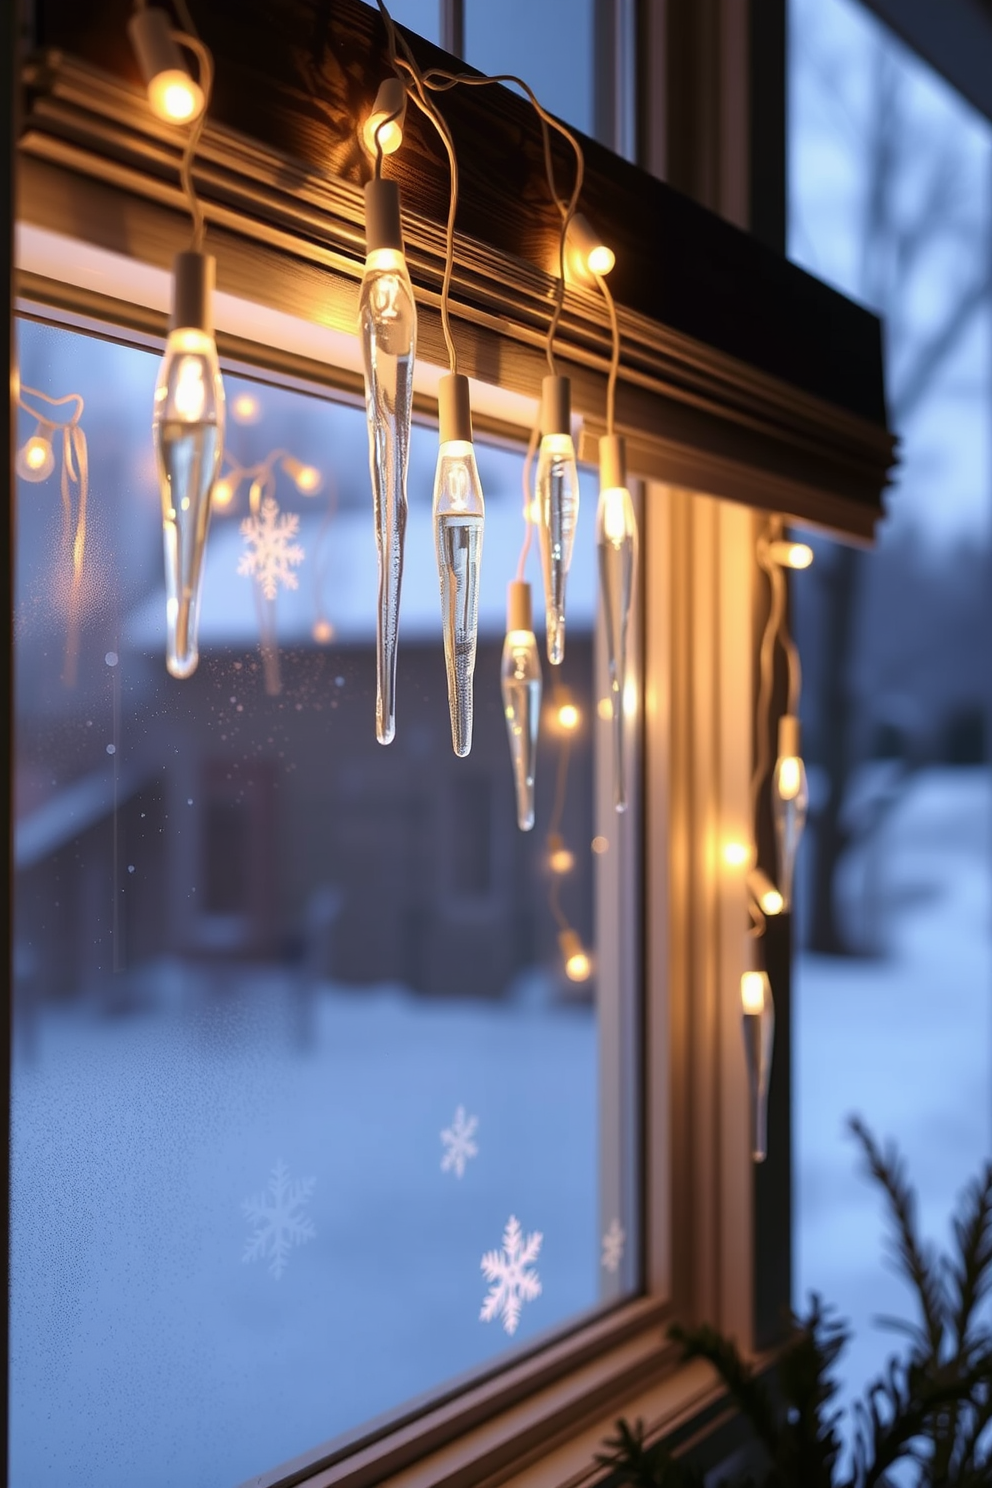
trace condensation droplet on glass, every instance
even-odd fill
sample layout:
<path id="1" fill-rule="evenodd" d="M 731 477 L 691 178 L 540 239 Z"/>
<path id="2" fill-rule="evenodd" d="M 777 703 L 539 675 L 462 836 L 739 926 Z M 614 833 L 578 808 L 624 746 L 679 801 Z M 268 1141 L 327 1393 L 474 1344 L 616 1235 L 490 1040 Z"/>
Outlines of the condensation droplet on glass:
<path id="1" fill-rule="evenodd" d="M 236 704 L 236 700 L 237 701 L 235 696 L 231 696 L 229 700 L 232 705 Z"/>
<path id="2" fill-rule="evenodd" d="M 105 662 L 108 667 L 115 667 L 118 663 L 118 654 L 114 651 L 108 651 L 105 655 Z"/>
<path id="3" fill-rule="evenodd" d="M 89 728 L 93 726 L 93 720 L 87 720 L 85 726 Z"/>
<path id="4" fill-rule="evenodd" d="M 238 713 L 243 712 L 243 705 L 239 704 L 237 705 L 237 709 Z"/>
<path id="5" fill-rule="evenodd" d="M 129 874 L 133 874 L 135 871 L 135 865 L 131 864 L 133 865 L 128 865 L 128 870 Z"/>
<path id="6" fill-rule="evenodd" d="M 187 804 L 190 806 L 194 805 L 193 804 L 193 798 L 189 798 L 187 800 Z"/>
<path id="7" fill-rule="evenodd" d="M 108 755 L 114 755 L 116 752 L 116 746 L 112 743 L 106 745 L 106 751 Z"/>
<path id="8" fill-rule="evenodd" d="M 594 853 L 599 854 L 607 853 L 609 845 L 608 840 L 605 836 L 597 836 L 592 839 L 591 847 Z"/>
<path id="9" fill-rule="evenodd" d="M 345 678 L 342 676 L 337 676 L 335 679 L 335 684 L 338 688 L 345 686 Z"/>

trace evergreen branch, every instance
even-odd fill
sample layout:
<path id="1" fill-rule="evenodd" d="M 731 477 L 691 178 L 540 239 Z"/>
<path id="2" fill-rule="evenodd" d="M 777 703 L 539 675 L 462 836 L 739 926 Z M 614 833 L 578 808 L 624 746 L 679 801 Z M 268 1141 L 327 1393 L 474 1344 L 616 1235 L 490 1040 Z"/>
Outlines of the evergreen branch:
<path id="1" fill-rule="evenodd" d="M 972 1326 L 976 1312 L 992 1286 L 992 1164 L 986 1164 L 982 1174 L 969 1185 L 963 1200 L 963 1212 L 954 1218 L 954 1231 L 958 1249 L 957 1263 L 951 1263 L 950 1271 L 956 1295 L 951 1318 L 958 1353 L 965 1354 L 972 1346 Z"/>
<path id="2" fill-rule="evenodd" d="M 604 1446 L 612 1450 L 597 1454 L 594 1461 L 615 1475 L 616 1483 L 627 1488 L 703 1488 L 703 1478 L 695 1468 L 672 1456 L 663 1443 L 646 1444 L 644 1423 L 639 1419 L 632 1428 L 624 1419 L 616 1421 L 616 1435 L 606 1439 Z"/>
<path id="3" fill-rule="evenodd" d="M 934 1361 L 940 1357 L 945 1332 L 946 1294 L 931 1252 L 917 1238 L 914 1194 L 906 1181 L 904 1165 L 894 1148 L 884 1153 L 858 1117 L 851 1117 L 848 1127 L 860 1144 L 870 1173 L 888 1197 L 890 1217 L 896 1235 L 889 1242 L 897 1267 L 902 1270 L 915 1289 L 920 1303 L 926 1340 Z"/>
<path id="4" fill-rule="evenodd" d="M 769 1394 L 750 1366 L 742 1357 L 735 1344 L 706 1324 L 691 1330 L 673 1324 L 668 1331 L 668 1337 L 682 1346 L 684 1361 L 703 1359 L 711 1364 L 773 1461 L 777 1458 L 780 1442 L 780 1434 L 775 1412 Z"/>

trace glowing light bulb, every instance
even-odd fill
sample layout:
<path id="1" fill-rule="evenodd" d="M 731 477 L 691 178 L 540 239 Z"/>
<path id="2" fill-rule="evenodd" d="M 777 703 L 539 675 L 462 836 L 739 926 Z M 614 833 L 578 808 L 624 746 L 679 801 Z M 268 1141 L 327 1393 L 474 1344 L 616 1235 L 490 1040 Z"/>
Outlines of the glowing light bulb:
<path id="1" fill-rule="evenodd" d="M 552 665 L 559 665 L 565 656 L 565 602 L 567 578 L 571 562 L 579 507 L 579 485 L 575 451 L 570 432 L 570 386 L 567 377 L 544 377 L 542 400 L 542 437 L 537 466 L 535 494 L 540 510 L 540 535 L 546 611 L 547 654 Z"/>
<path id="2" fill-rule="evenodd" d="M 230 506 L 234 498 L 234 487 L 230 479 L 222 478 L 214 484 L 211 501 L 213 507 L 219 509 L 225 509 Z"/>
<path id="3" fill-rule="evenodd" d="M 530 585 L 521 581 L 514 581 L 509 585 L 507 631 L 503 648 L 501 668 L 501 689 L 515 789 L 518 827 L 523 831 L 532 830 L 535 818 L 534 793 L 538 730 L 542 688 L 542 677 L 536 639 L 533 630 Z"/>
<path id="4" fill-rule="evenodd" d="M 319 493 L 324 483 L 320 472 L 316 467 L 304 464 L 293 456 L 287 455 L 282 458 L 282 467 L 291 478 L 301 494 L 310 496 Z"/>
<path id="5" fill-rule="evenodd" d="M 213 280 L 213 259 L 197 253 L 183 253 L 176 259 L 173 321 L 155 390 L 153 430 L 162 499 L 167 605 L 167 668 L 175 678 L 190 677 L 198 662 L 197 633 L 204 555 L 214 486 L 223 457 L 224 395 L 213 334 L 210 308 Z"/>
<path id="6" fill-rule="evenodd" d="M 366 186 L 366 228 L 368 252 L 360 294 L 359 320 L 363 354 L 374 523 L 378 565 L 376 737 L 381 744 L 389 744 L 395 735 L 397 644 L 407 516 L 407 484 L 417 320 L 413 293 L 403 252 L 399 192 L 395 183 L 376 178 Z"/>
<path id="7" fill-rule="evenodd" d="M 327 645 L 333 640 L 335 632 L 332 624 L 326 619 L 322 618 L 315 622 L 312 629 L 312 635 L 315 642 L 320 645 Z"/>
<path id="8" fill-rule="evenodd" d="M 627 691 L 634 683 L 627 675 L 629 626 L 636 570 L 638 538 L 633 505 L 626 481 L 624 444 L 620 437 L 611 434 L 600 441 L 600 472 L 601 488 L 597 511 L 597 543 L 601 599 L 605 624 L 607 660 L 613 723 L 614 805 L 618 812 L 626 811 L 626 737 Z"/>
<path id="9" fill-rule="evenodd" d="M 724 861 L 728 867 L 736 868 L 744 866 L 749 860 L 751 856 L 751 849 L 747 844 L 737 841 L 728 841 L 723 844 L 722 854 Z"/>
<path id="10" fill-rule="evenodd" d="M 577 729 L 581 720 L 580 711 L 574 703 L 569 702 L 559 705 L 557 712 L 557 721 L 560 728 L 566 732 L 572 732 Z"/>
<path id="11" fill-rule="evenodd" d="M 808 544 L 783 540 L 778 540 L 771 543 L 768 550 L 770 558 L 780 566 L 796 570 L 802 570 L 807 568 L 814 562 L 814 554 L 812 549 Z"/>
<path id="12" fill-rule="evenodd" d="M 22 479 L 35 483 L 45 480 L 53 472 L 55 460 L 52 441 L 53 427 L 40 421 L 36 432 L 26 442 L 18 453 L 16 461 L 16 472 Z"/>
<path id="13" fill-rule="evenodd" d="M 455 753 L 461 757 L 470 753 L 473 721 L 473 680 L 477 646 L 479 589 L 485 506 L 472 443 L 468 379 L 459 373 L 442 377 L 439 388 L 440 441 L 433 496 L 433 515 L 440 588 L 452 740 Z"/>
<path id="14" fill-rule="evenodd" d="M 610 274 L 616 262 L 614 251 L 602 243 L 591 250 L 587 257 L 587 266 L 591 272 L 604 276 Z"/>
<path id="15" fill-rule="evenodd" d="M 378 90 L 373 107 L 364 125 L 362 134 L 365 145 L 371 155 L 375 156 L 377 152 L 377 141 L 384 155 L 392 154 L 401 146 L 403 138 L 403 128 L 406 110 L 406 92 L 399 78 L 393 77 L 383 81 Z"/>
<path id="16" fill-rule="evenodd" d="M 576 212 L 569 222 L 566 234 L 566 249 L 565 264 L 568 277 L 588 286 L 595 285 L 595 275 L 606 276 L 615 266 L 615 254 L 597 235 L 584 215 Z"/>
<path id="17" fill-rule="evenodd" d="M 174 37 L 171 18 L 161 7 L 147 6 L 135 12 L 128 23 L 128 31 L 146 86 L 150 106 L 158 117 L 169 123 L 186 123 L 200 116 L 206 103 L 202 88 L 192 78 Z"/>
<path id="18" fill-rule="evenodd" d="M 774 1037 L 774 1007 L 770 982 L 765 970 L 749 969 L 742 974 L 740 985 L 745 1056 L 748 1078 L 751 1112 L 752 1155 L 755 1162 L 764 1161 L 767 1154 L 767 1104 Z"/>
<path id="19" fill-rule="evenodd" d="M 550 847 L 548 859 L 548 865 L 552 873 L 562 876 L 570 873 L 575 865 L 574 854 L 566 848 L 560 836 L 554 835 L 549 841 Z"/>
<path id="20" fill-rule="evenodd" d="M 778 756 L 772 782 L 772 803 L 778 853 L 778 882 L 786 909 L 790 907 L 796 859 L 808 812 L 808 789 L 805 769 L 800 752 L 800 724 L 797 717 L 786 714 L 779 719 Z"/>
<path id="21" fill-rule="evenodd" d="M 577 932 L 569 928 L 559 933 L 559 946 L 566 977 L 571 981 L 581 983 L 588 980 L 592 972 L 592 961 L 585 949 Z"/>
<path id="22" fill-rule="evenodd" d="M 201 88 L 182 70 L 173 70 L 158 74 L 148 84 L 148 98 L 153 111 L 165 121 L 176 123 L 186 123 L 199 116 L 204 106 L 204 98 Z"/>
<path id="23" fill-rule="evenodd" d="M 751 970 L 742 974 L 741 981 L 741 992 L 742 1010 L 749 1014 L 760 1014 L 764 1009 L 766 1001 L 766 990 L 769 986 L 767 974 L 763 972 Z"/>
<path id="24" fill-rule="evenodd" d="M 763 913 L 769 916 L 778 916 L 785 907 L 784 897 L 762 869 L 755 867 L 747 874 L 747 886 Z"/>
<path id="25" fill-rule="evenodd" d="M 262 410 L 259 398 L 252 393 L 242 392 L 233 399 L 231 405 L 231 413 L 236 422 L 242 425 L 253 425 L 259 421 Z"/>

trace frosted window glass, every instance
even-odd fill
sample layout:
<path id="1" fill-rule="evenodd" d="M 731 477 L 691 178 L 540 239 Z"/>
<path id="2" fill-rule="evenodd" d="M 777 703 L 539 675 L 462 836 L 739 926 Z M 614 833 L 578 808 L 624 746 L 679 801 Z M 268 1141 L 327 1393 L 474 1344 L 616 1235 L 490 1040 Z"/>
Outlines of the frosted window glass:
<path id="1" fill-rule="evenodd" d="M 303 495 L 275 459 L 272 490 L 304 556 L 285 570 L 269 619 L 242 564 L 250 479 L 233 480 L 209 532 L 197 673 L 182 683 L 167 675 L 160 509 L 149 434 L 156 356 L 28 321 L 18 327 L 23 384 L 84 397 L 91 478 L 85 552 L 76 601 L 60 489 L 62 442 L 47 480 L 18 482 L 15 1019 L 13 1134 L 11 1483 L 17 1487 L 230 1488 L 524 1347 L 637 1287 L 632 1138 L 633 1069 L 618 1066 L 620 989 L 610 966 L 581 986 L 562 978 L 545 843 L 564 743 L 547 727 L 539 750 L 536 830 L 518 832 L 499 681 L 506 592 L 521 538 L 519 453 L 478 446 L 487 507 L 473 753 L 458 761 L 451 749 L 430 506 L 437 433 L 413 430 L 395 743 L 375 742 L 375 557 L 364 410 L 228 376 L 227 467 L 252 468 L 279 450 L 319 472 L 320 490 Z M 544 663 L 546 697 L 567 686 L 583 720 L 571 740 L 562 833 L 575 862 L 561 881 L 561 906 L 587 946 L 594 949 L 610 856 L 633 850 L 637 809 L 618 819 L 609 807 L 608 726 L 595 711 L 594 477 L 587 471 L 569 594 L 569 647 L 559 677 Z M 79 647 L 76 682 L 63 680 L 72 625 Z M 529 569 L 541 614 L 537 544 Z M 273 645 L 260 648 L 260 620 L 272 625 Z"/>

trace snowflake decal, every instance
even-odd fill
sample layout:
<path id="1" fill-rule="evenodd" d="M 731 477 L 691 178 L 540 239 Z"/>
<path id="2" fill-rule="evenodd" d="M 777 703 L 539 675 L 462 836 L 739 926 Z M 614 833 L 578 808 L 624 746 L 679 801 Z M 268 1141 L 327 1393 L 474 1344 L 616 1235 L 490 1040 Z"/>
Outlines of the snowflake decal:
<path id="1" fill-rule="evenodd" d="M 313 1177 L 291 1181 L 288 1169 L 280 1158 L 273 1170 L 267 1189 L 255 1196 L 243 1201 L 242 1208 L 245 1218 L 255 1229 L 246 1244 L 242 1260 L 246 1263 L 262 1258 L 271 1257 L 270 1272 L 277 1282 L 286 1268 L 290 1249 L 317 1237 L 313 1221 L 302 1212 L 311 1199 L 316 1181 Z"/>
<path id="2" fill-rule="evenodd" d="M 278 584 L 290 589 L 298 589 L 298 579 L 291 569 L 304 561 L 304 547 L 291 541 L 299 530 L 299 515 L 292 513 L 282 513 L 273 497 L 267 496 L 262 500 L 260 513 L 243 518 L 240 528 L 247 550 L 240 559 L 237 572 L 241 575 L 256 578 L 266 599 L 275 600 Z"/>
<path id="3" fill-rule="evenodd" d="M 602 1253 L 601 1266 L 611 1274 L 615 1274 L 618 1270 L 623 1256 L 626 1237 L 625 1232 L 618 1219 L 614 1218 L 602 1239 Z"/>
<path id="4" fill-rule="evenodd" d="M 502 1250 L 486 1252 L 481 1261 L 482 1272 L 491 1285 L 480 1313 L 480 1320 L 487 1322 L 501 1316 L 506 1333 L 512 1335 L 517 1330 L 523 1302 L 535 1300 L 541 1294 L 542 1288 L 537 1272 L 528 1268 L 539 1254 L 543 1238 L 539 1231 L 524 1238 L 517 1218 L 511 1215 L 504 1232 Z"/>
<path id="5" fill-rule="evenodd" d="M 467 1118 L 464 1106 L 459 1105 L 456 1110 L 452 1125 L 441 1132 L 441 1140 L 446 1149 L 441 1161 L 441 1171 L 446 1172 L 453 1170 L 458 1180 L 463 1177 L 467 1162 L 478 1154 L 478 1145 L 472 1140 L 478 1127 L 478 1118 L 474 1116 Z"/>

